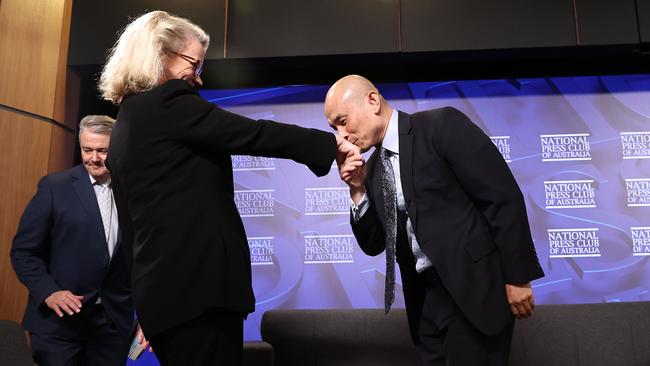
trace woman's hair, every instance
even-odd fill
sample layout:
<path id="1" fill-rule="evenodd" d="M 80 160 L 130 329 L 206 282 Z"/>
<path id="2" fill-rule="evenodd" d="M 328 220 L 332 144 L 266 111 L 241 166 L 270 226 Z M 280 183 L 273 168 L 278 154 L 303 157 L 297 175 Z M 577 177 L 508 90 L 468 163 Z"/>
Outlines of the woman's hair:
<path id="1" fill-rule="evenodd" d="M 140 16 L 125 27 L 114 46 L 109 52 L 108 59 L 103 68 L 99 83 L 99 89 L 104 99 L 119 105 L 125 95 L 146 91 L 158 85 L 163 80 L 165 66 L 170 52 L 180 52 L 188 40 L 195 37 L 206 50 L 209 44 L 209 36 L 204 30 L 187 19 L 175 16 L 163 11 L 151 11 Z"/>

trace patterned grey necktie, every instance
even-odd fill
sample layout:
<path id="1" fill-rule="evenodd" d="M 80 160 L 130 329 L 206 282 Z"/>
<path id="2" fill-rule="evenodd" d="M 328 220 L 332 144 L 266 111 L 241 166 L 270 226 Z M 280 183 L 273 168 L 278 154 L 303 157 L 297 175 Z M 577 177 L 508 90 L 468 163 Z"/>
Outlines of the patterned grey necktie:
<path id="1" fill-rule="evenodd" d="M 382 169 L 381 180 L 385 215 L 386 265 L 385 288 L 385 313 L 388 313 L 394 301 L 395 291 L 395 261 L 396 239 L 397 222 L 396 199 L 396 190 L 395 179 L 392 165 L 390 161 L 390 151 L 382 147 L 380 150 L 380 158 Z"/>

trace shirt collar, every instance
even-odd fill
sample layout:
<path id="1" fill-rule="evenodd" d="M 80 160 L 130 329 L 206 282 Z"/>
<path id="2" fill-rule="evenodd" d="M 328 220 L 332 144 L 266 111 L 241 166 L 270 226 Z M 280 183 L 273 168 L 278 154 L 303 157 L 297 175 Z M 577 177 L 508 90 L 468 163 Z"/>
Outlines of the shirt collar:
<path id="1" fill-rule="evenodd" d="M 91 185 L 98 185 L 106 187 L 109 187 L 111 183 L 111 179 L 109 178 L 106 182 L 102 183 L 97 182 L 97 181 L 89 172 L 88 175 L 90 179 Z"/>
<path id="2" fill-rule="evenodd" d="M 382 142 L 382 147 L 388 150 L 394 154 L 399 154 L 398 123 L 398 114 L 397 110 L 393 109 L 391 115 L 386 132 L 384 138 Z"/>

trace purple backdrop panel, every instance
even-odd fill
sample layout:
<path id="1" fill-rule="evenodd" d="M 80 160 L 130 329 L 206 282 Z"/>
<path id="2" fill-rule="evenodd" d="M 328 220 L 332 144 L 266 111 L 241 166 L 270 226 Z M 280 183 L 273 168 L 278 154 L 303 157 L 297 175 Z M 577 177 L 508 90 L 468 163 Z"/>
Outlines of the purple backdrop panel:
<path id="1" fill-rule="evenodd" d="M 461 110 L 491 138 L 508 163 L 524 194 L 535 245 L 546 277 L 534 283 L 536 302 L 544 304 L 586 303 L 617 301 L 650 301 L 650 75 L 608 76 L 400 83 L 378 85 L 379 90 L 395 108 L 410 113 L 449 105 Z M 384 256 L 368 257 L 361 252 L 349 227 L 349 195 L 346 185 L 339 180 L 335 165 L 327 176 L 318 179 L 305 167 L 291 161 L 263 157 L 233 156 L 235 199 L 247 231 L 253 269 L 253 281 L 258 307 L 245 323 L 245 340 L 260 339 L 259 325 L 264 311 L 276 308 L 379 308 L 383 306 Z M 323 102 L 328 86 L 309 85 L 240 90 L 205 90 L 202 96 L 228 110 L 256 119 L 269 119 L 331 131 L 323 114 Z M 396 291 L 396 307 L 404 307 L 401 291 Z M 156 364 L 155 357 L 148 355 L 142 364 Z"/>

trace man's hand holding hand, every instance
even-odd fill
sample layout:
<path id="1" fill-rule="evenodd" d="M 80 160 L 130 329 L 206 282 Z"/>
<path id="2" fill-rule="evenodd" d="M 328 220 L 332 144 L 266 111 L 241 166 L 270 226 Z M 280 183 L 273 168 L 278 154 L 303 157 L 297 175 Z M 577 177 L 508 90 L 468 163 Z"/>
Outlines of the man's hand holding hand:
<path id="1" fill-rule="evenodd" d="M 506 284 L 506 291 L 509 305 L 514 316 L 518 318 L 527 318 L 531 316 L 535 306 L 533 292 L 530 283 L 528 283 L 521 285 L 514 285 Z"/>
<path id="2" fill-rule="evenodd" d="M 64 312 L 71 316 L 76 313 L 78 313 L 81 311 L 83 296 L 74 295 L 74 294 L 67 290 L 63 290 L 61 291 L 57 291 L 53 293 L 48 297 L 44 301 L 47 306 L 51 309 L 60 317 L 64 317 Z"/>
<path id="3" fill-rule="evenodd" d="M 364 185 L 367 172 L 365 161 L 358 147 L 337 135 L 337 141 L 339 149 L 339 153 L 337 157 L 337 161 L 340 177 L 350 188 L 351 199 L 357 204 L 362 198 L 365 191 Z"/>
<path id="4" fill-rule="evenodd" d="M 338 152 L 336 159 L 338 167 L 342 165 L 347 157 L 355 155 L 360 155 L 360 148 L 351 143 L 346 140 L 339 135 L 335 135 L 337 144 Z"/>
<path id="5" fill-rule="evenodd" d="M 339 168 L 340 177 L 350 188 L 350 197 L 357 205 L 365 193 L 365 186 L 364 186 L 367 173 L 367 167 L 362 155 L 354 155 L 347 158 L 343 164 Z"/>

